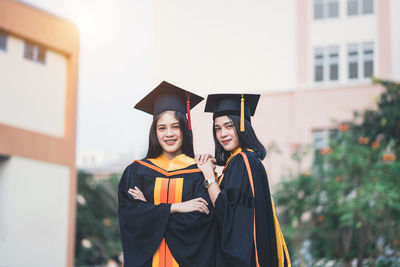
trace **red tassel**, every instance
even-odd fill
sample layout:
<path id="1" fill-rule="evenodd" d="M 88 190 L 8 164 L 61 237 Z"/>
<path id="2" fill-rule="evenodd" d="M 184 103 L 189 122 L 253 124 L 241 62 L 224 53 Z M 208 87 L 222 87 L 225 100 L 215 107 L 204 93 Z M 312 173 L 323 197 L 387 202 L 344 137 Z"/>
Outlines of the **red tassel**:
<path id="1" fill-rule="evenodd" d="M 191 94 L 187 93 L 187 103 L 186 101 L 187 107 L 187 115 L 189 130 L 191 130 L 191 125 L 190 110 L 190 102 L 189 97 L 190 99 L 190 95 Z"/>

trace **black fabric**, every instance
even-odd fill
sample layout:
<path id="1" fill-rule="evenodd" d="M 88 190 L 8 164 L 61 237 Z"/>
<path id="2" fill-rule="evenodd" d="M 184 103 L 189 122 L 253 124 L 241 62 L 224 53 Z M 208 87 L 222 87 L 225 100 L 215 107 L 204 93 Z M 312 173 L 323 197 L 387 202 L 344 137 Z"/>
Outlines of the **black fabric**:
<path id="1" fill-rule="evenodd" d="M 141 100 L 135 105 L 135 108 L 150 114 L 152 115 L 156 115 L 165 111 L 170 110 L 179 111 L 186 115 L 186 108 L 188 97 L 190 102 L 190 110 L 204 99 L 204 98 L 174 85 L 165 81 L 163 81 L 155 88 Z"/>
<path id="2" fill-rule="evenodd" d="M 217 256 L 217 266 L 236 267 L 255 266 L 255 257 L 253 235 L 253 212 L 255 212 L 257 249 L 260 266 L 278 266 L 274 218 L 271 203 L 267 174 L 263 165 L 254 152 L 246 151 L 253 177 L 255 192 L 255 198 L 253 198 L 252 191 L 247 170 L 242 155 L 238 154 L 229 162 L 224 172 L 224 176 L 220 186 L 221 192 L 216 201 L 215 206 L 215 212 L 217 220 L 217 227 L 219 234 L 219 252 Z"/>
<path id="3" fill-rule="evenodd" d="M 213 211 L 208 194 L 202 183 L 204 179 L 201 172 L 175 175 L 169 178 L 184 178 L 183 182 L 182 201 L 186 201 L 198 197 L 204 198 L 209 203 L 210 215 L 198 212 L 182 213 L 176 213 L 170 214 L 170 204 L 164 204 L 154 205 L 154 186 L 156 177 L 167 177 L 164 175 L 135 161 L 125 169 L 119 184 L 118 189 L 119 206 L 118 210 L 125 267 L 151 266 L 153 255 L 158 248 L 164 236 L 173 256 L 180 266 L 215 266 L 216 236 Z M 134 199 L 128 193 L 128 188 L 140 187 L 148 203 Z M 198 166 L 192 165 L 185 169 L 192 169 Z M 144 161 L 153 165 L 149 160 Z"/>
<path id="4" fill-rule="evenodd" d="M 208 94 L 205 108 L 205 112 L 211 112 L 215 114 L 214 116 L 231 115 L 240 115 L 241 109 L 241 102 L 242 94 Z M 259 94 L 243 94 L 244 102 L 244 114 L 246 119 L 249 120 L 250 117 L 254 115 L 260 96 Z"/>

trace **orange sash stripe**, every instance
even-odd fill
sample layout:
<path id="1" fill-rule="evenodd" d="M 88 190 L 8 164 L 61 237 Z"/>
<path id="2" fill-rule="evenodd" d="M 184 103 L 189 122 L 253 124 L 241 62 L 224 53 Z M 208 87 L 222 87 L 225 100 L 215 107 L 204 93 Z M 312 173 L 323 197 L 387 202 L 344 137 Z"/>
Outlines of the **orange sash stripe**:
<path id="1" fill-rule="evenodd" d="M 171 179 L 170 182 L 169 187 L 169 191 L 168 196 L 167 203 L 174 203 L 175 201 L 176 182 L 176 179 Z"/>
<path id="2" fill-rule="evenodd" d="M 137 160 L 133 162 L 137 162 L 140 164 L 156 171 L 168 177 L 181 174 L 196 173 L 202 171 L 199 169 L 195 169 L 181 170 L 172 172 L 168 172 L 158 167 L 142 161 L 138 160 Z"/>
<path id="3" fill-rule="evenodd" d="M 182 200 L 183 182 L 183 178 L 167 178 L 157 177 L 155 182 L 154 193 L 154 204 L 167 203 L 180 203 Z M 159 247 L 153 256 L 152 265 L 154 267 L 179 267 L 170 250 L 164 237 L 161 242 Z"/>
<path id="4" fill-rule="evenodd" d="M 284 262 L 285 260 L 283 255 L 283 251 L 285 251 L 286 255 L 286 259 L 288 266 L 289 267 L 291 267 L 291 264 L 289 255 L 283 235 L 280 228 L 279 222 L 278 222 L 273 203 L 271 198 L 272 209 L 274 218 L 275 229 L 276 235 L 277 250 L 278 258 L 278 265 L 279 267 L 283 267 L 284 266 Z M 249 181 L 252 189 L 253 195 L 255 198 L 254 185 L 251 170 L 248 160 L 247 156 L 242 152 L 239 153 L 242 154 L 246 167 L 249 177 Z M 256 234 L 255 215 L 255 211 L 254 214 L 254 218 L 253 222 L 254 228 L 253 234 L 254 234 L 255 251 L 256 263 L 257 267 L 259 267 L 258 255 L 256 241 Z"/>
<path id="5" fill-rule="evenodd" d="M 240 153 L 244 160 L 248 174 L 251 187 L 253 195 L 253 198 L 255 198 L 255 194 L 254 187 L 253 179 L 251 169 L 249 164 L 248 159 L 245 153 L 241 152 Z M 253 217 L 253 236 L 254 240 L 255 252 L 256 266 L 259 267 L 258 252 L 257 248 L 256 235 L 256 231 L 255 214 L 255 210 L 254 208 Z"/>

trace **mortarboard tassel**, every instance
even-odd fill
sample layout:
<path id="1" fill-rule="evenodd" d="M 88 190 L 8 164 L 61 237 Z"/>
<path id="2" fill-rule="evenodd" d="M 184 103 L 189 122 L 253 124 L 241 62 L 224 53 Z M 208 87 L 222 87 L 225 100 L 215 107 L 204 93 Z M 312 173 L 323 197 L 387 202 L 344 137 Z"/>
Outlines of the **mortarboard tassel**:
<path id="1" fill-rule="evenodd" d="M 191 130 L 191 126 L 190 111 L 190 93 L 187 92 L 187 103 L 186 101 L 187 107 L 187 114 L 188 124 L 189 130 Z"/>
<path id="2" fill-rule="evenodd" d="M 241 103 L 240 118 L 240 132 L 244 132 L 245 131 L 244 120 L 244 97 L 242 93 L 241 99 Z"/>

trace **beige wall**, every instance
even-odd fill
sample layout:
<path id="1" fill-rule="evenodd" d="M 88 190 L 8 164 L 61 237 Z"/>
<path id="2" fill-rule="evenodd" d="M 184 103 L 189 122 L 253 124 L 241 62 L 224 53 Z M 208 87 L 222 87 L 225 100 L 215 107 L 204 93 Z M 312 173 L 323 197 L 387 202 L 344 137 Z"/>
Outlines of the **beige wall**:
<path id="1" fill-rule="evenodd" d="M 0 266 L 64 266 L 67 258 L 68 237 L 69 197 L 69 183 L 70 171 L 68 167 L 19 157 L 13 157 L 0 163 L 0 194 L 1 198 L 0 211 Z"/>
<path id="2" fill-rule="evenodd" d="M 11 72 L 8 83 L 22 94 L 31 96 L 31 108 L 22 106 L 15 91 L 6 90 L 11 105 L 1 111 L 0 118 L 0 157 L 9 157 L 11 163 L 18 159 L 11 171 L 2 176 L 3 182 L 10 182 L 12 186 L 7 186 L 8 190 L 1 198 L 0 219 L 6 212 L 7 219 L 0 220 L 0 225 L 11 225 L 7 218 L 13 218 L 13 235 L 9 236 L 10 242 L 2 243 L 0 253 L 8 252 L 4 257 L 0 255 L 0 266 L 74 266 L 74 254 L 76 191 L 76 176 L 75 159 L 78 70 L 79 35 L 76 27 L 65 20 L 20 2 L 11 0 L 1 0 L 0 5 L 0 28 L 12 35 L 10 51 L 19 46 L 14 40 L 27 40 L 46 47 L 50 50 L 49 57 L 50 70 L 42 70 L 32 62 L 20 63 L 20 56 L 9 64 L 19 75 Z M 21 108 L 27 118 L 18 117 L 14 105 Z M 37 190 L 38 196 L 26 191 L 31 187 Z M 7 207 L 11 201 L 16 208 L 10 211 Z M 32 223 L 25 226 L 20 224 L 23 219 Z M 46 102 L 33 96 L 47 96 Z M 31 83 L 17 80 L 29 77 Z M 20 253 L 21 249 L 29 250 L 25 253 Z M 24 194 L 28 194 L 29 200 L 24 198 Z M 7 232 L 0 235 L 7 238 Z M 29 227 L 36 231 L 28 232 Z M 34 73 L 38 80 L 32 78 Z M 44 121 L 38 121 L 39 116 Z M 26 259 L 20 255 L 27 255 Z M 48 112 L 53 114 L 43 114 Z"/>
<path id="3" fill-rule="evenodd" d="M 307 68 L 308 68 L 307 87 L 323 88 L 336 87 L 345 84 L 358 84 L 362 81 L 365 85 L 370 83 L 370 79 L 366 79 L 360 78 L 354 81 L 348 79 L 348 54 L 347 45 L 352 44 L 357 44 L 360 46 L 366 42 L 374 42 L 374 51 L 375 73 L 377 73 L 378 59 L 377 53 L 379 44 L 377 30 L 377 8 L 375 4 L 375 14 L 355 16 L 351 17 L 347 16 L 347 4 L 346 0 L 341 0 L 339 7 L 339 18 L 334 18 L 318 20 L 313 20 L 313 1 L 308 1 L 309 15 L 308 19 L 309 27 L 309 45 L 307 53 L 309 57 Z M 314 82 L 314 48 L 321 47 L 325 49 L 330 46 L 338 46 L 339 50 L 339 81 L 334 81 Z M 362 58 L 361 49 L 358 57 Z"/>
<path id="4" fill-rule="evenodd" d="M 239 0 L 205 1 L 156 0 L 154 4 L 153 39 L 153 59 L 154 81 L 166 80 L 186 88 L 205 93 L 249 90 L 258 92 L 293 87 L 295 80 L 294 66 L 295 48 L 295 30 L 293 26 L 295 19 L 295 5 L 291 4 L 293 0 L 269 1 L 256 0 L 244 1 Z"/>
<path id="5" fill-rule="evenodd" d="M 24 40 L 10 35 L 8 37 L 8 51 L 0 51 L 0 79 L 2 83 L 0 94 L 0 123 L 2 123 L 36 132 L 63 138 L 65 131 L 66 86 L 67 68 L 67 58 L 63 55 L 55 52 L 51 50 L 47 50 L 46 57 L 46 63 L 42 64 L 24 58 Z"/>

